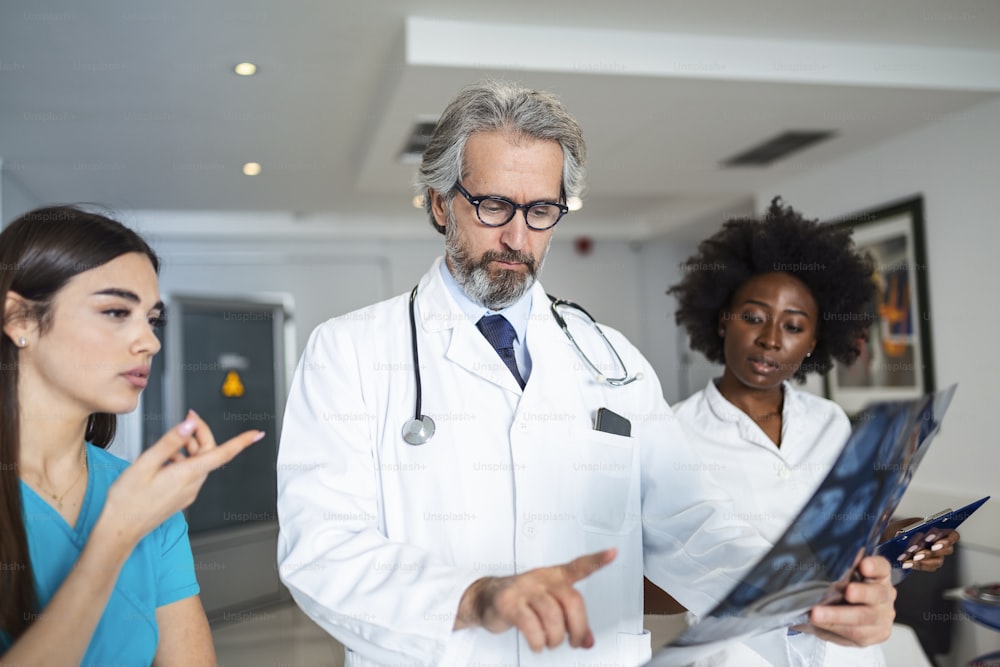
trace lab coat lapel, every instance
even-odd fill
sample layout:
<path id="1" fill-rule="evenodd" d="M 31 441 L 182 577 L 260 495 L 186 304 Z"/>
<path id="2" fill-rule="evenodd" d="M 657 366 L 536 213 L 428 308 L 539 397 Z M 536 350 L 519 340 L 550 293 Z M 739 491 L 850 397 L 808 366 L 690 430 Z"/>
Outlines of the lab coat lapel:
<path id="1" fill-rule="evenodd" d="M 417 309 L 418 326 L 429 336 L 450 336 L 445 358 L 484 380 L 521 395 L 522 390 L 513 376 L 496 351 L 455 302 L 447 290 L 440 275 L 439 258 L 422 281 L 418 290 Z"/>

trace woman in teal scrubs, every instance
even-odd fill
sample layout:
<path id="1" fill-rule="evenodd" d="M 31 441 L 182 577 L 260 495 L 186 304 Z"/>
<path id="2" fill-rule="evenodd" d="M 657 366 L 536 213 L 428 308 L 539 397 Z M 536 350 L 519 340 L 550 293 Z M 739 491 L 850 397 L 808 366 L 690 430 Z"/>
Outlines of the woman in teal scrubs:
<path id="1" fill-rule="evenodd" d="M 107 217 L 69 207 L 34 210 L 10 224 L 0 235 L 0 293 L 5 297 L 0 340 L 0 661 L 9 665 L 177 665 L 216 664 L 210 633 L 200 599 L 182 509 L 192 503 L 207 475 L 264 435 L 250 430 L 217 447 L 208 426 L 193 411 L 131 465 L 103 450 L 115 434 L 115 415 L 133 410 L 148 380 L 150 361 L 161 346 L 153 330 L 163 319 L 157 279 L 158 257 L 137 234 Z"/>

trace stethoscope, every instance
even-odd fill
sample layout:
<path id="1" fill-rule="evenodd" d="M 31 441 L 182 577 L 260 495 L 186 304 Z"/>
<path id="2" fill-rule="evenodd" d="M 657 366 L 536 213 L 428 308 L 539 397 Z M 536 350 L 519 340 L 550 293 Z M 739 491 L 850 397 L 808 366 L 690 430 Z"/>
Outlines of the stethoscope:
<path id="1" fill-rule="evenodd" d="M 588 368 L 593 372 L 597 381 L 615 387 L 624 386 L 643 378 L 642 373 L 630 374 L 616 349 L 605 335 L 596 321 L 584 308 L 573 302 L 547 295 L 551 302 L 550 307 L 553 317 Z M 584 315 L 591 326 L 596 331 L 613 354 L 623 373 L 617 377 L 608 377 L 587 357 L 573 336 L 564 317 L 558 312 L 558 307 L 564 307 L 578 311 Z M 431 417 L 421 414 L 422 398 L 422 387 L 417 340 L 417 332 L 415 318 L 415 300 L 417 293 L 417 285 L 411 292 L 409 302 L 409 317 L 411 333 L 411 342 L 416 390 L 414 417 L 403 424 L 402 435 L 404 442 L 415 446 L 425 444 L 434 436 L 436 429 L 435 423 Z"/>

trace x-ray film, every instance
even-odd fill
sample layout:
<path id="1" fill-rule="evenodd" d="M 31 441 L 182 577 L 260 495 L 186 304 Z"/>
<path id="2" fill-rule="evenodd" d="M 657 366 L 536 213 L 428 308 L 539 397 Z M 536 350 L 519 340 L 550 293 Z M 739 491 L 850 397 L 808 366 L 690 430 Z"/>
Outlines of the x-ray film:
<path id="1" fill-rule="evenodd" d="M 710 613 L 668 644 L 648 665 L 663 666 L 685 664 L 700 656 L 710 655 L 729 641 L 805 622 L 809 610 L 815 605 L 838 602 L 861 557 L 873 553 L 917 467 L 938 429 L 955 391 L 956 385 L 916 400 L 872 404 L 857 416 L 849 438 L 830 472 L 778 542 Z"/>

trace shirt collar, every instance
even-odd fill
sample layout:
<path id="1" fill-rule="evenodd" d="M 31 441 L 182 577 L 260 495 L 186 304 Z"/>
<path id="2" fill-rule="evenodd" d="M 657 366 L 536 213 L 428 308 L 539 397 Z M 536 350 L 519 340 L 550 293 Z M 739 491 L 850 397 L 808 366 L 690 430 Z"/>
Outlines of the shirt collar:
<path id="1" fill-rule="evenodd" d="M 499 311 L 494 311 L 472 301 L 448 269 L 446 260 L 441 260 L 439 268 L 444 285 L 462 311 L 466 314 L 473 323 L 478 322 L 483 316 L 495 314 L 502 314 L 513 327 L 519 342 L 523 345 L 532 305 L 532 289 L 528 290 L 513 304 Z"/>
<path id="2" fill-rule="evenodd" d="M 706 389 L 705 396 L 712 411 L 723 421 L 736 422 L 745 419 L 753 423 L 746 414 L 722 395 L 716 384 L 719 378 L 709 380 Z M 784 397 L 782 411 L 783 415 L 798 415 L 802 410 L 802 403 L 798 391 L 786 380 L 782 385 Z"/>

